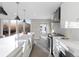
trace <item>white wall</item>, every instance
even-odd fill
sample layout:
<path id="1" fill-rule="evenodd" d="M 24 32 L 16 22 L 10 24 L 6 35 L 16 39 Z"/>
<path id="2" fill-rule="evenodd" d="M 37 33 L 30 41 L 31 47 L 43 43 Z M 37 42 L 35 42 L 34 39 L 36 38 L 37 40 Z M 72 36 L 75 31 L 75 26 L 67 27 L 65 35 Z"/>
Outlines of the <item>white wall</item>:
<path id="1" fill-rule="evenodd" d="M 41 34 L 40 33 L 40 24 L 47 24 L 48 25 L 47 30 L 48 34 L 49 32 L 49 21 L 45 19 L 32 19 L 31 24 L 31 32 L 35 32 L 35 39 L 39 39 Z"/>
<path id="2" fill-rule="evenodd" d="M 66 2 L 62 4 L 61 7 L 61 21 L 62 19 L 61 24 L 63 28 L 65 24 L 64 22 L 67 21 L 76 21 L 77 19 L 78 17 L 79 19 L 79 3 L 76 2 L 75 4 L 75 2 L 71 3 L 68 2 L 67 4 Z"/>
<path id="3" fill-rule="evenodd" d="M 62 4 L 61 7 L 61 27 L 64 28 L 65 28 L 65 20 L 66 21 L 79 21 L 79 3 L 78 2 L 74 2 L 70 3 L 71 2 L 66 3 L 66 2 Z M 77 28 L 78 29 L 71 28 L 73 29 L 66 28 L 68 29 L 65 29 L 65 35 L 71 39 L 72 40 L 79 40 L 79 29 Z"/>
<path id="4" fill-rule="evenodd" d="M 56 33 L 64 34 L 64 30 L 66 29 L 61 28 L 61 27 L 60 23 L 53 23 L 53 26 L 52 26 L 54 30 L 55 34 Z"/>

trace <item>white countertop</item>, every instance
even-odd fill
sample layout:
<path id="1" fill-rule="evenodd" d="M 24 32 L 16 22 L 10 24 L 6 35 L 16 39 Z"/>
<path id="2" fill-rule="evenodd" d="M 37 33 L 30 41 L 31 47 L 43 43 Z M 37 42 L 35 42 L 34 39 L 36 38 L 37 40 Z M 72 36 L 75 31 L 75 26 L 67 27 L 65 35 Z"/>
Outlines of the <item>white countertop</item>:
<path id="1" fill-rule="evenodd" d="M 27 34 L 27 35 L 25 35 L 21 33 L 19 36 L 21 37 L 19 39 L 21 39 L 21 40 L 19 40 L 19 42 L 20 44 L 18 45 L 18 43 L 16 39 L 17 39 L 17 34 L 8 37 L 5 37 L 5 38 L 0 38 L 0 57 L 5 57 L 10 54 L 14 49 L 17 48 L 18 46 L 21 45 L 21 43 L 23 43 L 24 41 L 25 40 L 25 42 L 26 42 L 27 46 L 29 42 L 28 42 L 28 39 L 31 41 L 32 41 L 31 34 Z M 24 44 L 23 44 L 23 47 L 24 47 Z M 24 39 L 24 40 L 23 39 Z M 26 40 L 25 39 L 26 39 Z M 27 41 L 27 42 L 26 41 Z"/>
<path id="2" fill-rule="evenodd" d="M 71 53 L 75 56 L 79 56 L 79 41 L 77 41 L 71 40 L 73 41 L 69 40 L 60 40 L 62 43 L 66 45 Z"/>
<path id="3" fill-rule="evenodd" d="M 61 42 L 62 45 L 66 47 L 69 52 L 70 52 L 75 56 L 79 56 L 79 41 L 77 41 L 69 39 L 61 39 L 59 36 L 58 38 L 60 39 L 56 39 Z M 56 38 L 57 38 L 57 37 L 56 36 Z"/>
<path id="4" fill-rule="evenodd" d="M 0 57 L 5 57 L 10 53 L 16 48 L 15 43 L 15 36 L 17 35 L 13 35 L 5 38 L 0 38 Z"/>

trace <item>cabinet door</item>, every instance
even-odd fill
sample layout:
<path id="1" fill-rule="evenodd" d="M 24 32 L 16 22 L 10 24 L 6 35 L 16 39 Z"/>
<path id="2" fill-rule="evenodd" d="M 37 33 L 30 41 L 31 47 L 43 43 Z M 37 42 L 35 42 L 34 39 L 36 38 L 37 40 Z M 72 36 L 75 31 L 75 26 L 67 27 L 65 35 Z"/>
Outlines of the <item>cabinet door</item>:
<path id="1" fill-rule="evenodd" d="M 64 28 L 65 28 L 65 27 L 67 24 L 67 22 L 76 22 L 74 21 L 78 22 L 79 20 L 79 1 L 78 3 L 76 2 L 67 2 L 69 3 L 65 2 L 67 3 L 62 3 L 61 8 L 61 27 Z"/>
<path id="2" fill-rule="evenodd" d="M 61 14 L 60 16 L 61 12 L 61 8 L 59 7 L 54 14 L 54 17 L 53 22 L 59 23 L 60 22 L 60 18 Z"/>

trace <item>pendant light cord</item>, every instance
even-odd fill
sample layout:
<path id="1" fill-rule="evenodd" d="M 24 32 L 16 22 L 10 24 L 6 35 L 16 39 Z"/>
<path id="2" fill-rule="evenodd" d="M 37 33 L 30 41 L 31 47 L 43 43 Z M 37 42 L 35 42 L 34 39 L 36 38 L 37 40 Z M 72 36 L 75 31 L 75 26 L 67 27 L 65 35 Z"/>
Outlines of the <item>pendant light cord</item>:
<path id="1" fill-rule="evenodd" d="M 18 3 L 17 5 L 17 17 L 18 15 Z"/>
<path id="2" fill-rule="evenodd" d="M 23 20 L 25 23 L 25 9 L 23 10 L 24 12 L 24 20 Z"/>
<path id="3" fill-rule="evenodd" d="M 19 2 L 15 2 L 17 3 L 17 17 L 18 15 L 18 6 Z"/>

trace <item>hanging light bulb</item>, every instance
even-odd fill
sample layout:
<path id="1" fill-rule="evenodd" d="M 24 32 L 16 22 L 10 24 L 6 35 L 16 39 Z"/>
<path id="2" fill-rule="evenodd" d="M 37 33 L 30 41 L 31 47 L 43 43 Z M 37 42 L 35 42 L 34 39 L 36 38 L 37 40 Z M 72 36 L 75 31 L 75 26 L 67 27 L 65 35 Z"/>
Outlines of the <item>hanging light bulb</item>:
<path id="1" fill-rule="evenodd" d="M 20 20 L 19 16 L 17 15 L 15 19 L 18 20 Z"/>
<path id="2" fill-rule="evenodd" d="M 4 9 L 3 8 L 3 7 L 1 3 L 0 10 L 0 14 L 7 15 L 8 15 Z"/>
<path id="3" fill-rule="evenodd" d="M 20 19 L 18 15 L 18 6 L 19 2 L 15 2 L 17 3 L 17 15 L 15 19 L 17 20 L 21 20 Z"/>
<path id="4" fill-rule="evenodd" d="M 24 12 L 24 14 L 23 25 L 24 23 L 23 28 L 23 32 L 25 33 L 26 32 L 25 29 L 25 22 L 26 24 L 25 15 L 25 9 L 23 10 Z"/>
<path id="5" fill-rule="evenodd" d="M 24 18 L 23 22 L 25 23 L 26 22 Z"/>
<path id="6" fill-rule="evenodd" d="M 23 22 L 25 23 L 26 22 L 25 19 L 25 12 L 26 10 L 24 8 L 23 12 L 24 10 L 24 18 Z"/>

